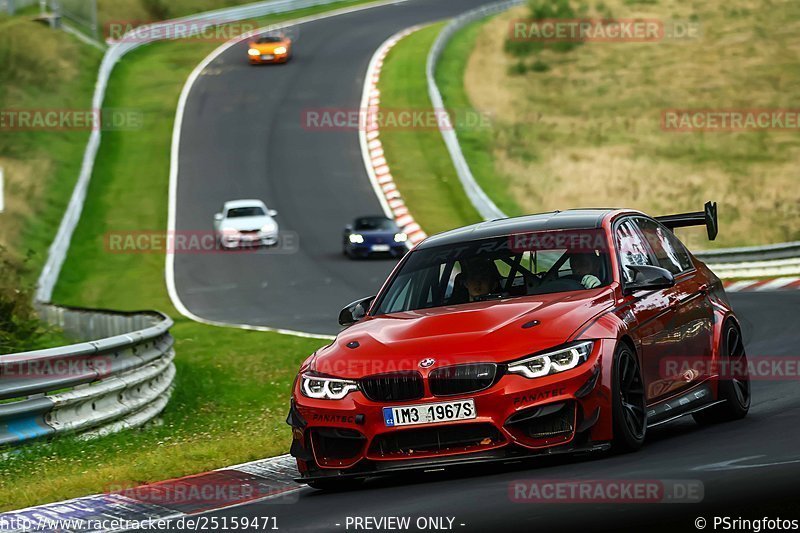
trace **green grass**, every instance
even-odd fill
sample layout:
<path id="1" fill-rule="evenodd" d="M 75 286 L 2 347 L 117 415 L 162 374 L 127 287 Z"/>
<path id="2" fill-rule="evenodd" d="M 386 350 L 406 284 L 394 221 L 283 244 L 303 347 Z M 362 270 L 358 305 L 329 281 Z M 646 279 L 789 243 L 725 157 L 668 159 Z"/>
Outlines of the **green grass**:
<path id="1" fill-rule="evenodd" d="M 462 151 L 478 184 L 504 213 L 509 216 L 524 214 L 509 192 L 509 180 L 507 176 L 501 175 L 496 172 L 491 148 L 496 131 L 491 125 L 491 114 L 485 114 L 490 126 L 481 128 L 463 127 L 456 122 L 456 131 Z M 479 21 L 469 25 L 458 32 L 445 47 L 435 73 L 435 79 L 443 98 L 446 108 L 456 110 L 460 114 L 480 115 L 472 105 L 464 88 L 464 78 L 470 53 L 475 46 L 483 24 Z"/>
<path id="2" fill-rule="evenodd" d="M 282 335 L 203 326 L 187 320 L 178 320 L 171 333 L 176 337 L 177 371 L 174 393 L 158 424 L 88 441 L 66 438 L 55 439 L 50 443 L 29 445 L 0 461 L 0 511 L 4 511 L 104 491 L 110 486 L 128 486 L 171 478 L 285 453 L 290 445 L 290 431 L 285 422 L 287 402 L 295 372 L 304 358 L 320 345 L 320 341 Z"/>
<path id="3" fill-rule="evenodd" d="M 795 131 L 677 132 L 662 128 L 662 112 L 672 109 L 789 109 L 795 105 L 794 89 L 800 82 L 800 60 L 786 51 L 800 46 L 800 4 L 789 0 L 774 1 L 766 12 L 756 0 L 733 0 L 723 3 L 701 3 L 660 0 L 646 3 L 621 0 L 574 1 L 574 6 L 586 6 L 589 17 L 601 17 L 610 10 L 615 17 L 693 21 L 701 27 L 697 38 L 646 43 L 619 42 L 611 43 L 589 42 L 567 49 L 532 47 L 525 58 L 507 53 L 510 21 L 532 16 L 525 6 L 485 21 L 474 38 L 474 28 L 465 29 L 456 38 L 474 42 L 459 52 L 467 66 L 463 76 L 465 92 L 473 107 L 494 114 L 494 132 L 483 156 L 491 161 L 473 160 L 479 179 L 491 175 L 497 184 L 482 182 L 491 196 L 504 205 L 496 191 L 505 191 L 527 213 L 574 207 L 607 206 L 632 207 L 655 215 L 698 210 L 706 200 L 718 200 L 721 231 L 717 240 L 709 244 L 700 231 L 687 234 L 690 248 L 742 246 L 800 239 L 800 197 L 796 169 L 800 153 L 800 140 Z"/>
<path id="4" fill-rule="evenodd" d="M 0 163 L 5 175 L 5 210 L 0 216 L 0 244 L 5 246 L 11 256 L 17 259 L 29 257 L 28 281 L 33 282 L 41 269 L 78 175 L 89 131 L 22 131 L 0 128 Z M 102 55 L 100 51 L 82 44 L 64 32 L 55 32 L 40 24 L 21 16 L 14 17 L 0 16 L 0 109 L 33 110 L 85 110 L 90 108 L 97 70 Z"/>
<path id="5" fill-rule="evenodd" d="M 388 163 L 398 187 L 416 220 L 427 233 L 431 234 L 480 221 L 480 217 L 468 199 L 455 171 L 440 132 L 437 128 L 407 129 L 383 127 L 380 136 Z M 428 97 L 425 73 L 425 57 L 443 24 L 434 24 L 418 31 L 401 40 L 389 53 L 382 68 L 379 86 L 381 93 L 381 108 L 385 110 L 405 110 L 424 111 L 433 109 Z"/>
<path id="6" fill-rule="evenodd" d="M 276 334 L 206 326 L 178 317 L 171 333 L 175 336 L 177 377 L 174 395 L 157 424 L 85 442 L 69 436 L 20 448 L 0 463 L 0 511 L 104 491 L 110 485 L 137 484 L 190 474 L 287 452 L 291 434 L 284 420 L 291 383 L 299 364 L 325 341 Z M 164 288 L 164 255 L 152 254 L 106 254 L 103 236 L 107 230 L 150 229 L 163 231 L 166 226 L 171 135 L 178 96 L 190 72 L 218 43 L 176 41 L 153 44 L 133 52 L 118 65 L 109 84 L 105 107 L 141 110 L 145 121 L 142 130 L 104 132 L 85 207 L 53 299 L 61 304 L 122 309 L 158 309 L 177 317 Z M 358 1 L 299 11 L 262 20 L 271 23 L 364 2 Z M 83 144 L 74 141 L 71 149 L 82 154 Z"/>

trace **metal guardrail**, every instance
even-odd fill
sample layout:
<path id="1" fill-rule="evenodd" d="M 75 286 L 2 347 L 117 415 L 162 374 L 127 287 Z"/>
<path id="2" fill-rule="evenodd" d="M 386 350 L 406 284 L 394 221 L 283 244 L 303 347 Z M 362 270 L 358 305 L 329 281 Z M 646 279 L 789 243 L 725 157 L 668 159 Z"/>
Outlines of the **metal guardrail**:
<path id="1" fill-rule="evenodd" d="M 800 276 L 800 241 L 791 242 L 769 245 L 702 251 L 694 254 L 703 261 L 722 279 L 738 278 Z"/>
<path id="2" fill-rule="evenodd" d="M 800 241 L 789 242 L 769 245 L 722 249 L 702 251 L 694 253 L 696 256 L 706 262 L 712 262 L 716 264 L 723 264 L 745 262 L 759 262 L 781 260 L 800 258 Z"/>
<path id="3" fill-rule="evenodd" d="M 10 445 L 59 433 L 81 433 L 86 436 L 99 435 L 141 425 L 161 412 L 168 402 L 175 374 L 173 340 L 169 332 L 172 322 L 169 317 L 157 312 L 123 313 L 70 308 L 39 304 L 38 309 L 43 319 L 62 328 L 69 335 L 84 339 L 98 339 L 66 346 L 0 356 L 0 445 Z"/>
<path id="4" fill-rule="evenodd" d="M 511 0 L 489 5 L 470 11 L 455 18 L 447 24 L 438 36 L 428 54 L 426 68 L 426 73 L 429 96 L 434 110 L 444 110 L 445 107 L 441 93 L 435 81 L 435 73 L 438 62 L 444 49 L 452 38 L 460 29 L 473 22 L 501 12 L 524 3 L 524 0 Z M 507 217 L 488 196 L 475 179 L 461 149 L 455 128 L 439 120 L 439 128 L 450 155 L 457 174 L 468 197 L 482 218 L 488 220 Z"/>
<path id="5" fill-rule="evenodd" d="M 132 31 L 136 38 L 126 38 L 127 34 L 106 49 L 99 71 L 92 102 L 91 109 L 102 109 L 106 88 L 113 68 L 123 56 L 143 45 L 167 39 L 176 33 L 168 29 L 185 22 L 191 22 L 191 29 L 197 31 L 182 31 L 183 36 L 202 33 L 205 29 L 227 22 L 234 22 L 246 19 L 311 7 L 336 3 L 343 0 L 270 0 L 252 4 L 216 10 L 140 27 Z M 96 127 L 91 133 L 85 150 L 80 173 L 67 208 L 53 242 L 48 251 L 48 257 L 38 281 L 36 299 L 41 302 L 49 302 L 67 253 L 72 236 L 80 218 L 96 156 L 101 140 L 101 131 Z"/>

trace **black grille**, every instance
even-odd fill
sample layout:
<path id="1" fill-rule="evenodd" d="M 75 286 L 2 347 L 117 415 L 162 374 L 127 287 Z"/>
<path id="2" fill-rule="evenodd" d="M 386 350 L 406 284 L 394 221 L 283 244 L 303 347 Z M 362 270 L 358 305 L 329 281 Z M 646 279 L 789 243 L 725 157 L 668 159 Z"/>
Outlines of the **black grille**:
<path id="1" fill-rule="evenodd" d="M 311 431 L 311 437 L 314 447 L 315 452 L 320 460 L 340 460 L 353 458 L 360 452 L 364 446 L 366 439 L 361 433 L 355 430 L 334 428 L 319 428 Z"/>
<path id="2" fill-rule="evenodd" d="M 485 389 L 492 385 L 497 373 L 497 366 L 492 363 L 478 363 L 444 367 L 433 370 L 429 375 L 428 380 L 432 395 L 442 396 L 471 393 Z"/>
<path id="3" fill-rule="evenodd" d="M 527 437 L 535 439 L 545 439 L 570 435 L 573 431 L 573 421 L 575 417 L 575 404 L 571 402 L 565 402 L 530 408 L 520 411 L 508 418 L 505 425 L 510 428 L 520 431 Z"/>
<path id="4" fill-rule="evenodd" d="M 360 382 L 361 390 L 367 398 L 373 401 L 379 401 L 383 402 L 415 400 L 423 397 L 424 393 L 423 381 L 421 375 L 417 372 L 402 372 L 404 373 L 381 374 L 363 378 Z"/>
<path id="5" fill-rule="evenodd" d="M 498 430 L 491 424 L 480 423 L 402 430 L 380 435 L 375 438 L 370 447 L 370 454 L 384 456 L 396 454 L 406 456 L 422 453 L 443 453 L 461 451 L 466 451 L 470 448 L 495 445 L 505 440 Z"/>

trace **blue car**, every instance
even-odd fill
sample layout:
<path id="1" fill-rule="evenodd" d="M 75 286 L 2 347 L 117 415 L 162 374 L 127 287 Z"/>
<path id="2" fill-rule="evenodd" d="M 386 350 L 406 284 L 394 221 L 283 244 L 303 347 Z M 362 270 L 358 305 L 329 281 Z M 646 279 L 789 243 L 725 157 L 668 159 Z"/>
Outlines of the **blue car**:
<path id="1" fill-rule="evenodd" d="M 396 257 L 400 257 L 408 251 L 408 237 L 393 220 L 383 216 L 366 216 L 357 218 L 353 223 L 346 226 L 343 235 L 343 253 L 350 258 L 364 258 L 373 255 L 380 255 Z"/>

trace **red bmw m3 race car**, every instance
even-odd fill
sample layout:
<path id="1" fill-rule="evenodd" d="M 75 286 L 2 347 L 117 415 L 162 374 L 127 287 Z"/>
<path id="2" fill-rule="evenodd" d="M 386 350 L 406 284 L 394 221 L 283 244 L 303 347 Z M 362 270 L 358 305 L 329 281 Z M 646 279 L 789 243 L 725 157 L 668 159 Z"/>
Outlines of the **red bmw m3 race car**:
<path id="1" fill-rule="evenodd" d="M 490 221 L 428 237 L 403 258 L 376 296 L 354 302 L 340 312 L 339 322 L 346 328 L 329 344 L 303 362 L 293 388 L 288 423 L 293 427 L 292 453 L 304 482 L 316 488 L 334 488 L 354 479 L 413 469 L 427 469 L 540 455 L 610 450 L 633 451 L 642 446 L 648 428 L 691 414 L 701 424 L 744 418 L 750 406 L 750 389 L 741 331 L 719 279 L 682 244 L 672 231 L 679 226 L 705 225 L 710 239 L 717 235 L 716 204 L 708 202 L 704 211 L 653 218 L 634 210 L 578 209 Z"/>

